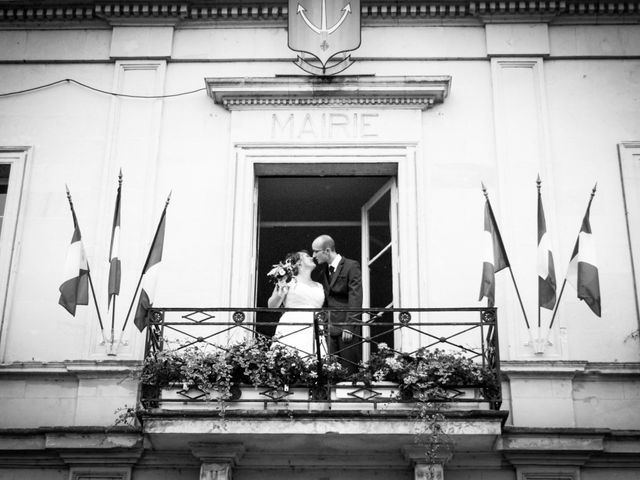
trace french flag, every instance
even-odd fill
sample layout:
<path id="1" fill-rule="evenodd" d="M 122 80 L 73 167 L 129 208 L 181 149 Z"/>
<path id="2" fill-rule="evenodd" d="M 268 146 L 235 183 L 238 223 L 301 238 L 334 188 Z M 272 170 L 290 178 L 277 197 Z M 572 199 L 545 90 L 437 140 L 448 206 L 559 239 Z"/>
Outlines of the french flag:
<path id="1" fill-rule="evenodd" d="M 595 244 L 590 223 L 590 210 L 591 202 L 595 193 L 595 186 L 594 188 L 572 254 L 567 275 L 567 280 L 577 291 L 578 298 L 584 301 L 597 316 L 601 318 L 601 304 L 599 278 L 597 263 Z"/>
<path id="2" fill-rule="evenodd" d="M 143 276 L 141 282 L 141 291 L 137 308 L 134 320 L 135 325 L 142 332 L 147 325 L 147 316 L 148 310 L 152 307 L 156 293 L 159 274 L 160 265 L 162 258 L 166 220 L 166 211 L 169 200 L 167 198 L 167 203 L 162 213 L 160 221 L 153 240 L 151 248 L 143 269 Z"/>
<path id="3" fill-rule="evenodd" d="M 539 307 L 553 310 L 556 303 L 556 280 L 553 256 L 549 243 L 549 240 L 546 228 L 546 223 L 540 191 L 538 189 L 538 216 L 537 220 L 538 232 L 538 251 L 537 262 L 538 284 Z"/>
<path id="4" fill-rule="evenodd" d="M 89 305 L 88 291 L 89 269 L 86 254 L 82 240 L 81 233 L 74 215 L 74 232 L 67 253 L 64 270 L 64 280 L 59 288 L 60 293 L 59 304 L 65 308 L 71 315 L 75 316 L 77 305 Z"/>
<path id="5" fill-rule="evenodd" d="M 485 204 L 484 220 L 483 259 L 483 265 L 481 285 L 479 299 L 481 301 L 483 297 L 487 297 L 487 305 L 493 308 L 495 301 L 495 273 L 509 266 L 509 262 L 502 240 L 488 197 Z"/>

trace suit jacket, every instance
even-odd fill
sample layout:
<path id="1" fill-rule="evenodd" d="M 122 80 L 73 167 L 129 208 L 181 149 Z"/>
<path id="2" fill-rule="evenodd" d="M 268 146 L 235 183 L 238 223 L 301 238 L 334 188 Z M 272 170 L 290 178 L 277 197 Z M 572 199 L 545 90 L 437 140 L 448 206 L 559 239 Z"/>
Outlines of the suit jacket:
<path id="1" fill-rule="evenodd" d="M 343 257 L 329 280 L 328 264 L 321 265 L 321 282 L 324 286 L 325 290 L 325 301 L 324 306 L 330 308 L 361 308 L 363 299 L 362 288 L 362 277 L 360 265 L 357 261 Z M 344 322 L 361 321 L 361 315 L 355 312 L 351 313 L 345 312 L 330 312 L 331 323 L 329 330 L 330 335 L 340 335 L 345 328 L 357 334 L 360 328 L 345 326 L 334 326 L 333 323 L 338 322 Z"/>

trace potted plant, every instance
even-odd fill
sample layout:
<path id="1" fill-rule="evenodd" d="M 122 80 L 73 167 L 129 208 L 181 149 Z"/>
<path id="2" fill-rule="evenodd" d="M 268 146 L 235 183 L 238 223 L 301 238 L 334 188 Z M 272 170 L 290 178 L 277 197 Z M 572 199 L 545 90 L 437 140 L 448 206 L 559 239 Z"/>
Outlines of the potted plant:
<path id="1" fill-rule="evenodd" d="M 415 399 L 421 401 L 449 401 L 461 397 L 470 390 L 474 391 L 480 388 L 495 390 L 497 383 L 495 376 L 491 370 L 458 353 L 452 353 L 439 349 L 430 350 L 422 348 L 410 356 L 403 356 L 404 363 L 400 388 L 400 394 L 403 399 Z"/>
<path id="2" fill-rule="evenodd" d="M 317 382 L 317 364 L 315 358 L 301 355 L 298 350 L 289 348 L 279 344 L 265 349 L 263 344 L 247 350 L 243 354 L 241 361 L 244 373 L 250 384 L 257 388 L 265 389 L 261 394 L 273 400 L 309 400 L 309 388 L 314 386 Z"/>

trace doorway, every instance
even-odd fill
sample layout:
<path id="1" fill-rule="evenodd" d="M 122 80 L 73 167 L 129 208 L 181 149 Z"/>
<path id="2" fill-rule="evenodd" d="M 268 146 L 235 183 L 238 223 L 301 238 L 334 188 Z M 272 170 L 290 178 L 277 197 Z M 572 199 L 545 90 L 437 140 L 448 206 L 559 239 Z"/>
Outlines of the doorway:
<path id="1" fill-rule="evenodd" d="M 303 249 L 310 251 L 313 240 L 320 234 L 329 234 L 334 238 L 337 252 L 348 258 L 357 259 L 361 264 L 363 272 L 363 307 L 382 308 L 394 306 L 397 295 L 396 273 L 397 197 L 396 177 L 388 172 L 374 171 L 367 175 L 283 175 L 284 171 L 278 169 L 270 175 L 265 172 L 256 172 L 257 204 L 257 219 L 256 306 L 265 307 L 273 288 L 266 275 L 273 265 L 285 258 L 286 254 Z M 370 331 L 363 334 L 371 336 L 375 343 L 384 342 L 393 348 L 394 338 L 392 327 L 393 316 L 365 316 L 364 321 L 371 322 Z M 268 323 L 258 327 L 258 332 L 267 336 L 273 336 L 280 313 L 267 312 L 259 316 L 257 321 Z"/>

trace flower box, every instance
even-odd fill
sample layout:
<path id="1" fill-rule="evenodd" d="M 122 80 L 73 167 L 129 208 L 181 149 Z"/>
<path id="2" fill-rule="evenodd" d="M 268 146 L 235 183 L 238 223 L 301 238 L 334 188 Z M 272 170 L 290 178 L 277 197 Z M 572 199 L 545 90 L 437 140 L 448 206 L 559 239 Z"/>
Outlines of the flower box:
<path id="1" fill-rule="evenodd" d="M 220 402 L 220 395 L 215 392 L 207 392 L 193 388 L 185 390 L 183 385 L 178 384 L 161 389 L 160 407 L 165 410 L 192 410 L 209 411 L 220 410 L 223 404 L 225 410 L 325 410 L 329 408 L 327 402 L 311 401 L 308 387 L 292 387 L 286 391 L 273 391 L 266 387 L 239 386 L 239 396 Z"/>
<path id="2" fill-rule="evenodd" d="M 395 382 L 385 381 L 376 382 L 367 387 L 364 383 L 360 382 L 353 384 L 353 382 L 340 382 L 331 388 L 331 400 L 346 400 L 368 402 L 376 402 L 384 400 L 388 400 L 398 398 L 398 386 Z"/>
<path id="3" fill-rule="evenodd" d="M 380 381 L 367 386 L 362 382 L 340 382 L 331 387 L 331 410 L 363 410 L 397 408 L 407 408 L 407 404 L 397 403 L 398 395 L 398 386 L 395 382 L 385 381 Z"/>
<path id="4" fill-rule="evenodd" d="M 243 404 L 242 409 L 290 410 L 308 410 L 310 396 L 308 387 L 291 387 L 285 390 L 274 390 L 267 387 L 242 386 L 241 389 L 242 394 L 239 403 Z M 230 407 L 237 409 L 236 404 Z"/>
<path id="5" fill-rule="evenodd" d="M 415 391 L 413 398 L 418 401 L 432 401 L 441 405 L 443 408 L 451 410 L 488 410 L 490 405 L 486 402 L 482 402 L 482 395 L 480 389 L 475 387 L 450 387 L 445 390 L 445 397 L 429 399 L 422 399 L 419 393 Z"/>
<path id="6" fill-rule="evenodd" d="M 160 394 L 160 407 L 165 410 L 220 410 L 220 393 L 215 391 L 209 392 L 195 388 L 185 388 L 185 385 L 179 384 L 175 384 L 162 388 Z"/>

